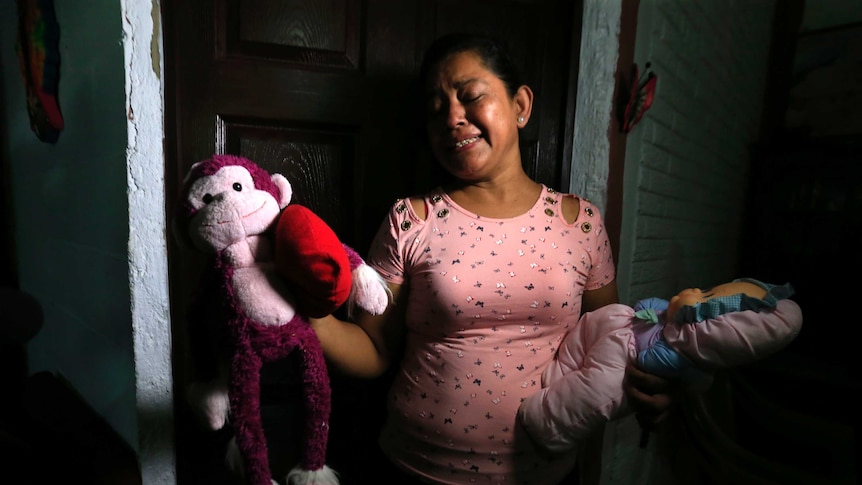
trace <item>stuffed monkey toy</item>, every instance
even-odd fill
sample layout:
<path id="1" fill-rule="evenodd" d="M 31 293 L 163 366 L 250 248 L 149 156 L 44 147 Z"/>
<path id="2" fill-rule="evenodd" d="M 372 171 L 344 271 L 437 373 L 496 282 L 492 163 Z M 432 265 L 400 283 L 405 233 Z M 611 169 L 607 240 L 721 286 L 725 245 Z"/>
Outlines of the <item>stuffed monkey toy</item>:
<path id="1" fill-rule="evenodd" d="M 338 484 L 337 473 L 325 464 L 331 400 L 329 375 L 319 342 L 307 319 L 327 315 L 345 303 L 356 305 L 375 315 L 384 312 L 390 296 L 383 280 L 353 249 L 341 243 L 329 226 L 306 207 L 289 204 L 293 193 L 288 180 L 280 174 L 271 174 L 248 159 L 231 155 L 217 155 L 193 165 L 186 177 L 174 228 L 181 245 L 201 251 L 211 258 L 190 313 L 190 348 L 198 376 L 189 391 L 190 404 L 213 431 L 232 423 L 234 434 L 228 450 L 228 461 L 252 485 L 276 484 L 271 475 L 260 409 L 261 371 L 263 364 L 289 358 L 300 367 L 304 406 L 304 434 L 300 461 L 285 478 L 289 485 Z"/>

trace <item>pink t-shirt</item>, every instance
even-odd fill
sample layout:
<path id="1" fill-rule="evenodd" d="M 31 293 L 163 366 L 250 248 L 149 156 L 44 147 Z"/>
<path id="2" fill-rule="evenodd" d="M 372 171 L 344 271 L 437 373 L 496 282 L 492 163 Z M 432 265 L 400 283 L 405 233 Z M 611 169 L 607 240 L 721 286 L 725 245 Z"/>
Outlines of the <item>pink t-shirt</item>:
<path id="1" fill-rule="evenodd" d="M 440 190 L 425 197 L 427 219 L 419 219 L 408 200 L 396 201 L 378 233 L 367 260 L 389 282 L 404 285 L 402 291 L 409 291 L 406 313 L 407 335 L 405 353 L 387 400 L 389 415 L 380 440 L 384 452 L 401 467 L 440 483 L 547 484 L 559 482 L 574 467 L 575 456 L 565 456 L 552 461 L 542 458 L 515 422 L 521 400 L 541 388 L 541 374 L 550 363 L 564 335 L 580 318 L 582 291 L 600 288 L 615 279 L 615 269 L 610 244 L 599 209 L 582 198 L 576 223 L 568 224 L 560 213 L 564 195 L 544 187 L 541 196 L 527 213 L 510 219 L 481 218 L 458 206 Z"/>

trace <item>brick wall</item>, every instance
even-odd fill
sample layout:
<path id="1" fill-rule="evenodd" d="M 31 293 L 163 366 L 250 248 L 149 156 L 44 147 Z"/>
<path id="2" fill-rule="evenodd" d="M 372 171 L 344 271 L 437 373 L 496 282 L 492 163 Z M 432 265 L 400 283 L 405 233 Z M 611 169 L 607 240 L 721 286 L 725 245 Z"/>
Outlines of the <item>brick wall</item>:
<path id="1" fill-rule="evenodd" d="M 747 209 L 745 205 L 751 144 L 757 140 L 764 94 L 774 0 L 695 2 L 687 0 L 644 0 L 640 2 L 634 61 L 642 68 L 648 61 L 659 78 L 653 106 L 627 138 L 619 266 L 620 300 L 629 304 L 648 296 L 671 296 L 684 287 L 713 285 L 737 276 L 740 233 Z"/>

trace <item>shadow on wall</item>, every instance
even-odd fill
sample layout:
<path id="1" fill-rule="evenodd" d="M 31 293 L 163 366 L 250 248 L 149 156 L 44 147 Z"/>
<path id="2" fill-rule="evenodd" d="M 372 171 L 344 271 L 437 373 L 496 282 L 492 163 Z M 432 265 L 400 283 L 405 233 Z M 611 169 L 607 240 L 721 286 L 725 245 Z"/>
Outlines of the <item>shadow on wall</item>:
<path id="1" fill-rule="evenodd" d="M 0 463 L 4 470 L 19 470 L 14 474 L 28 473 L 27 483 L 64 483 L 70 480 L 97 485 L 140 485 L 142 480 L 135 453 L 101 416 L 97 414 L 64 378 L 45 371 L 30 375 L 27 364 L 26 345 L 41 330 L 43 323 L 42 305 L 32 296 L 14 288 L 0 287 L 0 385 L 4 397 L 0 402 Z"/>

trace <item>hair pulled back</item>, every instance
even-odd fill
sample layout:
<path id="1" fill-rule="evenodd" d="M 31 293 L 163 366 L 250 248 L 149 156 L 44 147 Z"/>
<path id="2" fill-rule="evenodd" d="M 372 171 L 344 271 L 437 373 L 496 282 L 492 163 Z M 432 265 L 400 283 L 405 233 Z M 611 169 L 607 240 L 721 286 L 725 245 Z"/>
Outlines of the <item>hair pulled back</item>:
<path id="1" fill-rule="evenodd" d="M 519 70 L 509 54 L 501 43 L 495 39 L 484 35 L 464 33 L 452 33 L 440 37 L 433 42 L 426 51 L 420 68 L 419 77 L 422 86 L 425 86 L 440 64 L 454 54 L 465 52 L 473 52 L 480 58 L 485 68 L 494 73 L 504 84 L 509 95 L 513 97 L 522 83 Z"/>

